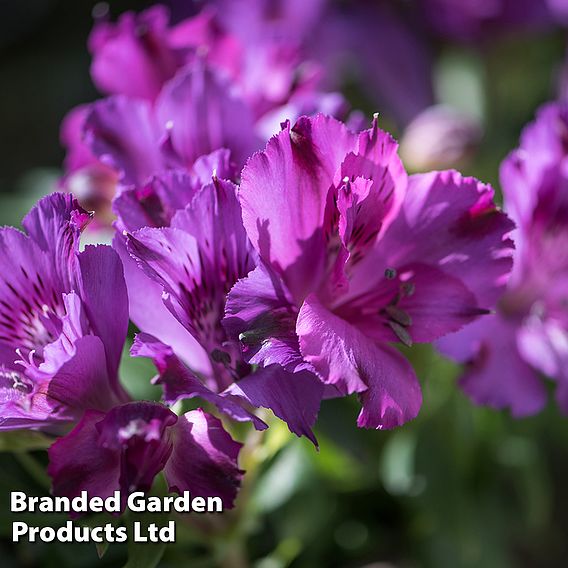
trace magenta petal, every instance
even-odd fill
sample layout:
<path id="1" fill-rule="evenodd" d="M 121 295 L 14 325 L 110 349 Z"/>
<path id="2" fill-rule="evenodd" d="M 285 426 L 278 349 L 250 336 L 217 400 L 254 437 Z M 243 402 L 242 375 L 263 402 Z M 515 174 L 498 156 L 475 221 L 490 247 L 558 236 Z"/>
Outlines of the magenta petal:
<path id="1" fill-rule="evenodd" d="M 133 231 L 145 227 L 157 227 L 168 226 L 177 210 L 182 209 L 190 203 L 195 194 L 202 186 L 201 182 L 185 170 L 170 170 L 153 175 L 145 184 L 123 188 L 113 201 L 113 209 L 119 219 L 119 225 L 122 230 Z"/>
<path id="2" fill-rule="evenodd" d="M 518 329 L 517 346 L 521 357 L 529 364 L 549 377 L 557 379 L 559 383 L 568 383 L 568 332 L 561 322 L 550 319 L 544 321 L 536 316 L 529 316 L 522 327 Z"/>
<path id="3" fill-rule="evenodd" d="M 399 275 L 404 271 L 404 267 L 416 263 L 431 266 L 452 278 L 460 281 L 475 297 L 477 307 L 491 309 L 502 292 L 512 266 L 512 243 L 508 237 L 513 227 L 511 221 L 495 207 L 493 200 L 493 190 L 472 178 L 464 178 L 455 172 L 431 172 L 433 173 L 411 176 L 405 200 L 399 214 L 384 235 L 359 263 L 350 284 L 350 295 L 359 297 L 374 293 L 384 279 L 387 270 Z"/>
<path id="4" fill-rule="evenodd" d="M 111 94 L 122 94 L 150 99 L 154 99 L 158 94 L 164 82 L 173 76 L 180 62 L 174 51 L 168 44 L 168 23 L 169 15 L 166 7 L 157 5 L 139 14 L 128 12 L 122 15 L 116 23 L 101 21 L 96 24 L 89 38 L 89 49 L 93 56 L 91 71 L 93 81 L 101 91 Z"/>
<path id="5" fill-rule="evenodd" d="M 189 206 L 178 212 L 172 220 L 171 226 L 176 229 L 180 229 L 195 237 L 199 248 L 199 257 L 204 273 L 201 278 L 211 279 L 213 287 L 222 287 L 224 295 L 237 280 L 250 272 L 254 266 L 254 258 L 253 251 L 242 223 L 241 209 L 236 194 L 237 188 L 232 182 L 215 178 L 212 182 L 202 187 L 197 193 Z"/>
<path id="6" fill-rule="evenodd" d="M 536 414 L 546 405 L 546 390 L 536 372 L 530 368 L 520 356 L 517 345 L 517 330 L 515 324 L 496 316 L 487 316 L 468 326 L 461 331 L 441 339 L 437 344 L 442 353 L 468 365 L 460 381 L 461 386 L 466 393 L 476 404 L 485 405 L 498 409 L 509 408 L 513 416 L 520 417 Z"/>
<path id="7" fill-rule="evenodd" d="M 53 406 L 62 405 L 64 412 L 69 416 L 78 416 L 84 409 L 107 410 L 114 405 L 125 400 L 125 395 L 118 388 L 114 381 L 110 380 L 105 362 L 105 352 L 103 344 L 97 336 L 89 335 L 77 340 L 74 345 L 75 353 L 54 375 L 47 385 L 47 394 Z"/>
<path id="8" fill-rule="evenodd" d="M 357 138 L 342 123 L 319 114 L 316 118 L 301 117 L 292 129 L 288 123 L 281 132 L 271 139 L 263 152 L 254 155 L 248 162 L 242 173 L 242 181 L 239 194 L 243 211 L 243 221 L 250 239 L 264 261 L 282 275 L 293 296 L 301 301 L 308 292 L 317 287 L 324 274 L 326 258 L 326 244 L 324 232 L 324 218 L 330 187 L 346 153 L 356 148 Z"/>
<path id="9" fill-rule="evenodd" d="M 234 92 L 232 85 L 198 59 L 195 64 L 183 70 L 165 86 L 157 102 L 156 110 L 159 122 L 168 129 L 168 140 L 164 148 L 171 165 L 175 167 L 191 167 L 197 158 L 220 148 L 229 148 L 237 164 L 242 165 L 250 154 L 260 147 L 260 142 L 255 135 L 253 118 L 249 108 Z"/>
<path id="10" fill-rule="evenodd" d="M 366 364 L 372 368 L 373 374 L 368 376 L 368 389 L 359 395 L 363 407 L 356 422 L 359 427 L 378 429 L 391 429 L 401 425 L 417 416 L 421 406 L 422 400 L 420 386 L 412 367 L 405 357 L 393 348 L 384 346 L 376 346 L 372 353 L 373 360 Z"/>
<path id="11" fill-rule="evenodd" d="M 318 300 L 315 296 L 311 295 L 304 302 L 300 310 L 296 327 L 302 355 L 314 368 L 324 383 L 334 385 L 344 394 L 351 394 L 355 392 L 361 392 L 367 389 L 366 377 L 360 372 L 358 362 L 357 341 L 362 340 L 364 346 L 371 342 L 365 338 L 347 322 L 328 311 Z"/>
<path id="12" fill-rule="evenodd" d="M 381 428 L 390 428 L 415 418 L 420 408 L 422 400 L 420 386 L 410 366 L 405 362 L 400 360 L 400 356 L 390 348 L 377 344 L 353 326 L 330 312 L 312 295 L 307 298 L 300 311 L 297 326 L 301 350 L 305 359 L 311 363 L 324 382 L 336 386 L 344 395 L 356 392 L 362 393 L 363 410 L 359 418 L 359 424 L 366 427 Z"/>
<path id="13" fill-rule="evenodd" d="M 164 472 L 170 491 L 181 492 L 188 490 L 192 496 L 211 497 L 221 497 L 225 508 L 232 508 L 244 473 L 238 466 L 238 455 L 242 445 L 232 439 L 218 419 L 198 409 L 187 413 L 180 417 L 174 429 L 174 450 L 165 468 Z"/>
<path id="14" fill-rule="evenodd" d="M 88 410 L 74 429 L 67 435 L 57 440 L 48 450 L 49 460 L 48 473 L 52 479 L 52 494 L 59 496 L 66 496 L 71 498 L 80 495 L 81 490 L 87 490 L 90 496 L 99 496 L 105 498 L 112 495 L 114 491 L 119 489 L 120 463 L 120 455 L 107 448 L 101 447 L 98 443 L 98 432 L 95 425 L 105 417 L 104 413 Z"/>
<path id="15" fill-rule="evenodd" d="M 66 172 L 72 172 L 81 168 L 99 162 L 83 140 L 83 128 L 84 122 L 89 111 L 89 105 L 80 105 L 69 111 L 62 121 L 60 131 L 60 136 L 61 144 L 66 148 L 67 152 L 64 163 Z"/>
<path id="16" fill-rule="evenodd" d="M 97 102 L 92 105 L 84 125 L 86 143 L 94 154 L 105 164 L 118 172 L 123 183 L 127 185 L 144 183 L 145 179 L 164 168 L 159 148 L 160 131 L 156 122 L 151 105 L 145 101 L 119 96 L 115 96 Z"/>
<path id="17" fill-rule="evenodd" d="M 373 231 L 384 231 L 397 215 L 406 195 L 408 177 L 398 154 L 398 145 L 391 135 L 378 128 L 378 119 L 374 117 L 371 129 L 362 131 L 358 137 L 357 148 L 346 156 L 341 166 L 341 179 L 348 178 L 353 181 L 359 176 L 373 182 L 365 195 L 358 196 L 358 211 L 355 221 L 354 232 L 358 229 L 365 230 L 365 234 L 358 237 L 362 245 Z"/>
<path id="18" fill-rule="evenodd" d="M 163 288 L 161 284 L 148 277 L 139 267 L 127 251 L 124 236 L 116 234 L 112 245 L 119 255 L 123 263 L 128 291 L 129 311 L 132 320 L 140 330 L 158 338 L 166 344 L 171 346 L 180 357 L 197 371 L 206 372 L 210 371 L 210 364 L 206 352 L 168 309 L 162 300 Z"/>
<path id="19" fill-rule="evenodd" d="M 137 231 L 127 237 L 127 248 L 129 252 L 136 260 L 139 266 L 148 277 L 161 285 L 166 293 L 167 307 L 178 320 L 192 335 L 197 336 L 197 331 L 193 319 L 189 315 L 193 310 L 187 295 L 197 287 L 202 275 L 202 267 L 196 261 L 199 257 L 197 244 L 194 238 L 185 231 L 169 228 L 144 228 Z M 186 274 L 191 274 L 195 283 L 188 287 L 184 281 L 190 279 Z M 183 255 L 174 253 L 174 251 L 183 251 Z"/>
<path id="20" fill-rule="evenodd" d="M 91 219 L 91 215 L 84 210 L 72 195 L 60 193 L 52 193 L 39 201 L 23 219 L 22 225 L 35 243 L 43 251 L 50 254 L 55 268 L 63 284 L 68 288 L 72 286 L 69 275 L 74 269 L 75 254 L 79 248 L 80 233 Z"/>
<path id="21" fill-rule="evenodd" d="M 53 426 L 56 422 L 68 421 L 73 417 L 68 408 L 60 408 L 61 406 L 46 396 L 46 388 L 45 383 L 38 385 L 28 378 L 20 369 L 7 367 L 3 365 L 0 368 L 0 430 L 11 430 L 21 428 L 37 429 L 48 426 Z"/>
<path id="22" fill-rule="evenodd" d="M 102 245 L 96 246 L 90 246 L 86 247 L 78 256 L 81 279 L 80 283 L 81 295 L 86 313 L 93 331 L 104 343 L 109 375 L 112 379 L 116 379 L 121 356 L 128 329 L 128 299 L 122 264 L 118 255 L 111 247 Z"/>
<path id="23" fill-rule="evenodd" d="M 393 328 L 404 328 L 402 333 L 408 336 L 408 343 L 430 342 L 452 332 L 457 331 L 478 317 L 486 315 L 488 311 L 479 307 L 476 298 L 460 279 L 447 274 L 435 266 L 417 263 L 398 267 L 397 276 L 391 280 L 384 275 L 383 281 L 372 291 L 353 299 L 335 310 L 337 314 L 346 319 L 368 336 L 380 341 L 396 342 L 400 340 L 401 331 L 397 334 Z"/>
<path id="24" fill-rule="evenodd" d="M 99 446 L 110 449 L 119 454 L 121 459 L 120 467 L 121 469 L 119 482 L 123 497 L 134 491 L 149 491 L 155 477 L 164 467 L 172 452 L 173 440 L 173 426 L 177 423 L 178 417 L 163 405 L 151 402 L 132 402 L 114 408 L 96 425 Z"/>
<path id="25" fill-rule="evenodd" d="M 205 185 L 211 182 L 212 178 L 218 178 L 224 180 L 234 180 L 240 172 L 237 167 L 233 162 L 230 150 L 223 148 L 219 148 L 210 153 L 200 156 L 194 163 L 191 171 L 199 182 L 200 185 Z"/>
<path id="26" fill-rule="evenodd" d="M 230 396 L 219 395 L 207 388 L 193 372 L 180 361 L 169 346 L 165 345 L 152 336 L 143 333 L 136 336 L 131 352 L 132 357 L 147 357 L 152 359 L 159 373 L 153 383 L 163 386 L 164 391 L 163 398 L 169 404 L 174 404 L 181 399 L 198 397 L 209 402 L 214 405 L 221 411 L 237 421 L 251 421 L 258 430 L 266 429 L 268 425 L 247 410 Z"/>
<path id="27" fill-rule="evenodd" d="M 242 397 L 255 407 L 263 407 L 271 409 L 277 417 L 286 422 L 291 432 L 300 437 L 304 435 L 317 446 L 317 441 L 311 429 L 316 420 L 323 394 L 324 386 L 322 382 L 309 371 L 289 372 L 279 365 L 258 368 L 255 372 L 230 386 L 225 392 Z"/>
<path id="28" fill-rule="evenodd" d="M 252 251 L 241 221 L 239 204 L 235 195 L 235 187 L 232 183 L 217 179 L 200 190 L 188 207 L 175 215 L 170 228 L 156 229 L 142 229 L 129 236 L 129 250 L 149 277 L 162 284 L 167 295 L 166 304 L 176 317 L 210 353 L 225 342 L 226 338 L 221 325 L 227 293 L 236 281 L 247 274 L 254 266 Z M 179 250 L 183 254 L 171 254 Z"/>
<path id="29" fill-rule="evenodd" d="M 223 325 L 230 339 L 240 341 L 246 362 L 267 366 L 276 363 L 291 371 L 295 371 L 309 366 L 301 357 L 295 327 L 297 311 L 290 294 L 280 277 L 262 263 L 245 278 L 238 281 L 228 294 Z"/>

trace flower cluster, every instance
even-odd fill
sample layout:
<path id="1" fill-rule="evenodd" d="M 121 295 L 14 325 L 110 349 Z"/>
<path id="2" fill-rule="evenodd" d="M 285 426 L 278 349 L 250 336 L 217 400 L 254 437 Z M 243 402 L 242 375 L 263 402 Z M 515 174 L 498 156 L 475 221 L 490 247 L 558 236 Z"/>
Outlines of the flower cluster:
<path id="1" fill-rule="evenodd" d="M 39 428 L 60 437 L 48 450 L 54 494 L 75 496 L 85 489 L 98 496 L 148 490 L 162 472 L 171 491 L 221 496 L 226 507 L 233 506 L 243 474 L 237 461 L 241 445 L 227 431 L 234 420 L 264 431 L 271 421 L 256 409 L 268 409 L 294 433 L 318 443 L 313 430 L 322 400 L 356 394 L 361 404 L 358 427 L 389 430 L 417 417 L 422 401 L 420 381 L 399 347 L 436 341 L 446 353 L 471 363 L 463 385 L 476 401 L 511 407 L 517 416 L 538 410 L 545 400 L 535 369 L 558 379 L 560 403 L 568 408 L 566 279 L 568 263 L 563 248 L 568 220 L 564 186 L 568 110 L 548 106 L 524 135 L 521 147 L 503 164 L 502 177 L 510 218 L 496 207 L 492 187 L 452 170 L 409 175 L 398 156 L 398 143 L 373 120 L 369 129 L 339 119 L 345 107 L 340 96 L 320 91 L 321 68 L 306 57 L 309 32 L 320 12 L 319 4 L 292 1 L 272 13 L 260 2 L 249 2 L 245 23 L 240 3 L 216 2 L 192 18 L 171 26 L 162 7 L 97 22 L 89 42 L 93 80 L 107 98 L 74 110 L 63 123 L 62 136 L 68 150 L 63 187 L 72 193 L 55 193 L 43 199 L 23 221 L 26 234 L 7 227 L 0 231 L 0 257 L 5 268 L 0 284 L 1 428 Z M 119 365 L 130 321 L 139 329 L 129 355 L 151 359 L 158 370 L 154 382 L 162 387 L 162 402 L 134 401 L 119 382 Z M 112 228 L 112 245 L 80 246 L 80 236 L 91 217 L 75 199 L 96 207 L 100 225 Z M 470 141 L 475 126 L 456 129 L 453 115 L 437 110 L 426 118 L 443 116 L 442 138 L 460 133 Z M 187 399 L 199 399 L 206 410 L 180 411 Z M 421 164 L 435 163 L 450 145 L 440 145 Z M 413 145 L 426 144 L 419 133 Z"/>

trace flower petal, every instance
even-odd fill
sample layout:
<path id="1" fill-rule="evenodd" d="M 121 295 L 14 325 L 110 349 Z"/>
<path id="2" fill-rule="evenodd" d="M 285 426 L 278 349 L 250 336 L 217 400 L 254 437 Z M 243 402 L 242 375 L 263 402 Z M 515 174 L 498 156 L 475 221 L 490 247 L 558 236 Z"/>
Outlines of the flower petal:
<path id="1" fill-rule="evenodd" d="M 105 350 L 103 343 L 97 336 L 89 335 L 77 340 L 74 345 L 74 354 L 54 375 L 47 385 L 47 397 L 54 408 L 61 404 L 63 414 L 72 417 L 77 417 L 84 409 L 108 410 L 118 403 L 124 402 L 127 398 L 124 392 L 109 377 L 106 365 Z"/>
<path id="2" fill-rule="evenodd" d="M 251 242 L 265 262 L 282 275 L 293 296 L 301 301 L 306 294 L 320 283 L 326 268 L 326 244 L 324 232 L 324 218 L 330 187 L 346 153 L 354 149 L 357 143 L 357 137 L 348 131 L 342 122 L 319 115 L 314 118 L 301 117 L 292 129 L 288 122 L 281 132 L 269 141 L 264 151 L 254 155 L 248 162 L 242 173 L 242 180 L 239 195 L 243 211 L 243 221 Z"/>
<path id="3" fill-rule="evenodd" d="M 120 464 L 120 455 L 110 449 L 100 446 L 98 442 L 98 432 L 96 426 L 104 417 L 104 413 L 92 410 L 88 410 L 74 429 L 67 435 L 58 439 L 48 450 L 49 460 L 48 473 L 52 479 L 52 493 L 57 496 L 64 496 L 72 498 L 80 495 L 81 491 L 86 490 L 91 497 L 96 496 L 104 498 L 111 496 L 115 490 L 119 490 Z"/>
<path id="4" fill-rule="evenodd" d="M 128 329 L 128 297 L 122 264 L 118 256 L 112 247 L 103 245 L 95 246 L 89 245 L 78 256 L 80 272 L 80 282 L 81 296 L 86 314 L 93 332 L 101 339 L 105 347 L 107 365 L 109 377 L 113 380 L 117 379 L 120 360 Z"/>
<path id="5" fill-rule="evenodd" d="M 207 354 L 197 341 L 169 310 L 163 302 L 163 287 L 160 283 L 149 277 L 137 264 L 126 249 L 126 240 L 122 235 L 116 234 L 113 241 L 113 247 L 119 255 L 123 263 L 125 279 L 127 284 L 130 317 L 139 329 L 144 332 L 157 337 L 166 344 L 171 346 L 180 357 L 196 371 L 206 373 L 211 371 L 211 366 Z"/>
<path id="6" fill-rule="evenodd" d="M 110 94 L 123 94 L 153 100 L 158 94 L 164 82 L 174 75 L 181 61 L 175 52 L 168 44 L 168 27 L 169 13 L 164 6 L 157 5 L 138 14 L 127 12 L 122 15 L 116 23 L 105 21 L 97 22 L 89 38 L 89 50 L 93 57 L 91 68 L 91 74 L 93 81 L 100 91 Z"/>
<path id="7" fill-rule="evenodd" d="M 344 394 L 356 392 L 362 393 L 363 409 L 357 422 L 360 426 L 376 428 L 392 428 L 415 418 L 420 408 L 422 400 L 420 386 L 409 364 L 391 348 L 377 344 L 363 334 L 356 328 L 327 310 L 312 294 L 305 301 L 300 311 L 297 326 L 301 350 L 305 359 L 310 362 L 326 384 L 332 384 Z"/>
<path id="8" fill-rule="evenodd" d="M 271 409 L 277 417 L 286 422 L 291 432 L 300 437 L 304 435 L 317 446 L 317 441 L 311 429 L 316 420 L 321 401 L 323 397 L 324 385 L 314 374 L 308 371 L 289 372 L 279 365 L 275 364 L 259 368 L 253 373 L 230 386 L 225 392 L 242 397 L 255 407 L 263 407 Z"/>
<path id="9" fill-rule="evenodd" d="M 295 327 L 297 311 L 290 294 L 281 278 L 262 263 L 246 277 L 237 282 L 228 294 L 223 325 L 230 339 L 240 341 L 246 361 L 252 364 L 261 364 L 265 366 L 277 363 L 290 371 L 300 370 L 309 366 L 301 357 Z"/>
<path id="10" fill-rule="evenodd" d="M 232 508 L 244 473 L 238 466 L 238 455 L 242 445 L 231 438 L 218 419 L 198 409 L 180 416 L 174 430 L 174 448 L 164 472 L 170 491 L 181 493 L 187 489 L 193 496 L 210 497 L 221 497 L 225 508 Z"/>
<path id="11" fill-rule="evenodd" d="M 376 304 L 386 285 L 385 280 L 391 279 L 391 283 L 408 287 L 407 279 L 411 276 L 424 281 L 431 289 L 432 310 L 442 316 L 444 293 L 453 288 L 452 295 L 456 301 L 461 296 L 464 302 L 462 311 L 455 302 L 449 305 L 449 315 L 462 313 L 470 317 L 481 314 L 484 310 L 492 308 L 502 292 L 512 265 L 512 243 L 507 237 L 513 227 L 511 221 L 494 206 L 492 189 L 471 178 L 463 178 L 455 172 L 434 172 L 411 177 L 406 197 L 400 213 L 384 235 L 357 265 L 357 270 L 352 271 L 349 292 L 341 301 L 345 304 L 367 298 L 370 308 Z M 428 294 L 414 286 L 405 293 L 409 305 L 421 299 L 422 310 L 427 313 Z M 422 340 L 432 340 L 436 335 L 422 334 Z M 456 331 L 453 323 L 445 332 Z M 439 289 L 435 282 L 436 272 L 440 281 Z M 474 303 L 468 297 L 467 290 L 474 296 Z M 444 332 L 443 327 L 439 325 L 436 334 Z M 425 270 L 425 274 L 420 276 L 420 270 Z M 447 277 L 447 284 L 441 281 Z"/>
<path id="12" fill-rule="evenodd" d="M 159 373 L 153 382 L 164 387 L 163 398 L 165 402 L 172 405 L 180 400 L 198 397 L 216 406 L 219 410 L 238 422 L 251 421 L 258 430 L 266 429 L 268 425 L 246 409 L 230 395 L 219 395 L 207 388 L 195 374 L 180 361 L 171 348 L 150 335 L 142 333 L 137 335 L 131 350 L 131 356 L 136 357 L 147 357 L 152 359 Z"/>
<path id="13" fill-rule="evenodd" d="M 166 84 L 157 102 L 156 112 L 160 124 L 168 127 L 168 140 L 163 148 L 172 167 L 191 167 L 197 158 L 220 148 L 229 148 L 237 164 L 242 165 L 250 154 L 260 147 L 260 140 L 255 136 L 253 119 L 249 107 L 233 92 L 231 84 L 218 73 L 210 69 L 199 60 L 189 66 Z"/>
<path id="14" fill-rule="evenodd" d="M 498 316 L 486 316 L 461 331 L 439 340 L 437 344 L 442 353 L 460 362 L 466 363 L 467 367 L 460 381 L 461 388 L 476 404 L 485 405 L 498 409 L 509 408 L 513 417 L 521 417 L 536 414 L 546 405 L 546 390 L 535 372 L 520 356 L 517 345 L 517 332 L 516 325 Z"/>
<path id="15" fill-rule="evenodd" d="M 99 446 L 110 449 L 120 455 L 120 487 L 123 498 L 133 491 L 149 491 L 157 474 L 162 471 L 172 452 L 173 440 L 173 426 L 177 423 L 178 417 L 163 405 L 151 402 L 133 402 L 112 408 L 96 426 Z"/>
<path id="16" fill-rule="evenodd" d="M 163 169 L 162 157 L 159 150 L 160 132 L 156 123 L 151 105 L 145 101 L 119 96 L 113 96 L 93 104 L 85 120 L 84 127 L 85 142 L 101 162 L 117 171 L 124 185 L 141 184 L 150 176 Z"/>

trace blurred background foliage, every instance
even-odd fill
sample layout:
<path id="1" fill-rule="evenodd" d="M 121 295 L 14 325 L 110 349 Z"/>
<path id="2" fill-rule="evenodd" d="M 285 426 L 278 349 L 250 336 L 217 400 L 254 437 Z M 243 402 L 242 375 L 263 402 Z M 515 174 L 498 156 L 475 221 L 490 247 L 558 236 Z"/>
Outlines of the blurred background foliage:
<path id="1" fill-rule="evenodd" d="M 507 568 L 568 566 L 568 425 L 553 403 L 538 417 L 515 421 L 505 413 L 474 407 L 455 385 L 459 369 L 439 356 L 427 345 L 406 349 L 424 388 L 424 404 L 418 420 L 392 432 L 361 431 L 355 425 L 358 408 L 355 400 L 330 400 L 323 404 L 316 431 L 320 444 L 319 453 L 307 442 L 293 437 L 282 424 L 275 422 L 261 443 L 245 428 L 239 435 L 248 442 L 242 465 L 249 470 L 237 510 L 217 518 L 178 519 L 178 543 L 166 550 L 159 566 L 213 566 L 271 568 L 358 567 Z M 98 97 L 90 79 L 86 39 L 91 26 L 93 2 L 82 0 L 0 0 L 0 125 L 0 223 L 18 225 L 27 208 L 56 185 L 64 152 L 58 144 L 59 123 L 69 108 Z M 520 130 L 533 116 L 538 105 L 557 96 L 557 80 L 564 60 L 565 40 L 561 32 L 542 34 L 510 34 L 478 45 L 458 46 L 432 39 L 435 52 L 434 85 L 438 101 L 447 102 L 481 120 L 485 132 L 478 151 L 462 170 L 498 187 L 498 167 L 505 154 L 517 145 Z M 48 492 L 45 446 L 50 442 L 43 435 L 27 432 L 0 435 L 0 567 L 120 566 L 127 561 L 127 545 L 111 545 L 100 560 L 93 544 L 12 544 L 8 492 L 19 489 L 35 496 Z M 159 393 L 148 382 L 154 371 L 146 361 L 130 359 L 125 349 L 123 376 L 128 388 L 138 397 L 156 398 Z M 351 84 L 344 90 L 355 108 L 360 108 L 368 115 L 379 109 L 384 126 L 400 136 L 391 118 Z M 146 546 L 131 553 L 129 566 L 153 566 L 162 551 Z M 17 515 L 31 524 L 55 526 L 67 520 L 63 515 Z M 128 9 L 143 9 L 147 2 L 111 1 L 113 15 Z"/>

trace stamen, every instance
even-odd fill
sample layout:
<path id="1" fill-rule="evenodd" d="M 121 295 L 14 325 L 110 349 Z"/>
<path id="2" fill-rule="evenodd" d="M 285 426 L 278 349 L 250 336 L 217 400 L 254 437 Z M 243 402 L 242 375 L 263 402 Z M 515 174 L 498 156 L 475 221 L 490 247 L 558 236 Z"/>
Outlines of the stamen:
<path id="1" fill-rule="evenodd" d="M 384 274 L 385 278 L 389 279 L 387 280 L 392 280 L 396 278 L 397 274 L 397 273 L 396 269 L 392 268 L 386 268 Z"/>
<path id="2" fill-rule="evenodd" d="M 409 333 L 406 328 L 399 324 L 393 321 L 389 321 L 388 324 L 397 337 L 405 346 L 410 347 L 414 344 Z"/>
<path id="3" fill-rule="evenodd" d="M 407 327 L 412 325 L 412 320 L 411 316 L 401 309 L 393 305 L 389 305 L 384 310 L 390 318 L 400 325 Z"/>

